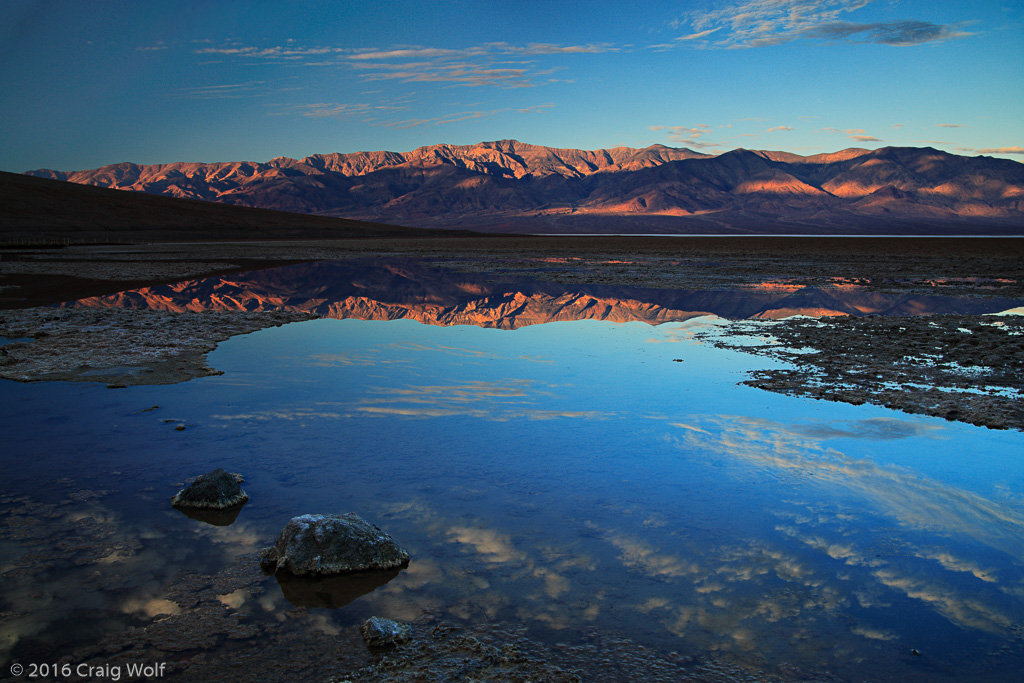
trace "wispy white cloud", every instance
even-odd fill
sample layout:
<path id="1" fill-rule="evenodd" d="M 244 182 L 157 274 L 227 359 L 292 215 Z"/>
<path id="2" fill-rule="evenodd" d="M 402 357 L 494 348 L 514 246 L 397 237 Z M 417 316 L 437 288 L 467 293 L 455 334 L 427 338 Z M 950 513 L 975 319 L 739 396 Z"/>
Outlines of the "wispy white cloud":
<path id="1" fill-rule="evenodd" d="M 950 128 L 958 128 L 969 127 L 969 126 L 961 124 L 935 124 L 935 127 Z"/>
<path id="2" fill-rule="evenodd" d="M 700 149 L 707 148 L 722 147 L 721 143 L 699 139 L 703 136 L 711 134 L 713 130 L 708 124 L 697 124 L 692 126 L 667 126 L 661 125 L 649 126 L 649 130 L 656 132 L 664 132 L 670 141 L 683 144 Z"/>
<path id="3" fill-rule="evenodd" d="M 768 129 L 767 132 L 782 131 L 782 132 L 795 130 L 793 128 L 788 126 L 779 126 L 773 127 Z"/>
<path id="4" fill-rule="evenodd" d="M 679 38 L 683 43 L 703 47 L 726 48 L 748 48 L 775 45 L 802 39 L 807 40 L 855 42 L 903 46 L 942 41 L 974 35 L 964 30 L 966 23 L 938 24 L 914 19 L 882 22 L 858 23 L 842 20 L 843 16 L 871 4 L 872 0 L 746 0 L 712 11 L 691 13 L 671 23 L 674 28 L 689 28 L 691 32 Z"/>
<path id="5" fill-rule="evenodd" d="M 322 102 L 287 106 L 289 107 L 279 108 L 276 113 L 289 113 L 314 118 L 329 118 L 344 119 L 356 116 L 363 116 L 377 113 L 408 109 L 408 105 L 391 105 L 385 104 Z"/>
<path id="6" fill-rule="evenodd" d="M 553 44 L 543 43 L 533 43 L 524 47 L 504 46 L 504 49 L 513 54 L 519 53 L 536 55 L 547 54 L 575 54 L 588 53 L 593 54 L 619 51 L 620 48 L 608 43 L 568 46 L 561 46 Z M 496 44 L 500 46 L 504 44 Z"/>
<path id="7" fill-rule="evenodd" d="M 218 47 L 206 47 L 195 50 L 196 54 L 210 55 L 241 56 L 269 59 L 300 59 L 304 57 L 331 54 L 342 52 L 341 48 L 325 47 L 311 47 L 307 48 L 287 46 L 275 46 L 265 47 L 249 46 L 238 44 L 231 44 Z"/>
<path id="8" fill-rule="evenodd" d="M 1024 147 L 1018 146 L 1008 146 L 1010 147 L 991 148 L 977 149 L 976 152 L 982 154 L 1005 154 L 1024 155 Z"/>
<path id="9" fill-rule="evenodd" d="M 243 83 L 212 85 L 183 89 L 176 92 L 175 96 L 191 99 L 235 99 L 260 94 L 266 94 L 265 81 L 251 81 Z"/>
<path id="10" fill-rule="evenodd" d="M 898 46 L 908 46 L 931 42 L 939 42 L 957 38 L 967 37 L 976 34 L 960 30 L 967 24 L 963 22 L 947 25 L 943 25 L 917 20 L 905 20 L 862 24 L 847 22 L 837 22 L 809 28 L 802 33 L 802 37 L 836 41 L 874 43 Z"/>
<path id="11" fill-rule="evenodd" d="M 412 83 L 446 83 L 456 86 L 492 86 L 506 88 L 534 87 L 546 82 L 543 78 L 562 67 L 541 67 L 535 58 L 545 55 L 594 54 L 621 50 L 616 45 L 604 44 L 561 45 L 549 43 L 532 43 L 521 45 L 496 42 L 461 48 L 442 48 L 422 45 L 359 49 L 328 46 L 302 46 L 293 44 L 266 46 L 231 43 L 218 46 L 205 45 L 194 50 L 195 54 L 254 59 L 278 63 L 297 62 L 313 57 L 321 57 L 316 61 L 306 61 L 301 65 L 320 67 L 333 65 L 355 70 L 364 81 L 391 80 Z"/>
<path id="12" fill-rule="evenodd" d="M 541 104 L 515 110 L 519 113 L 543 113 L 549 109 L 558 106 L 554 104 Z"/>
<path id="13" fill-rule="evenodd" d="M 463 50 L 434 48 L 408 48 L 379 51 L 370 51 L 347 55 L 345 59 L 360 61 L 367 60 L 414 59 L 445 57 L 455 57 L 462 58 L 486 53 L 482 48 L 471 48 Z"/>
<path id="14" fill-rule="evenodd" d="M 847 135 L 850 140 L 857 142 L 884 142 L 884 140 L 871 135 L 867 134 L 865 130 L 860 128 L 848 129 L 839 129 L 832 127 L 827 127 L 820 129 L 823 132 L 828 132 L 839 133 Z"/>
<path id="15" fill-rule="evenodd" d="M 365 81 L 389 80 L 397 80 L 408 83 L 447 83 L 464 86 L 494 86 L 506 88 L 520 88 L 533 87 L 537 85 L 532 79 L 537 75 L 526 68 L 518 68 L 495 66 L 487 67 L 464 62 L 452 63 L 421 62 L 409 64 L 397 65 L 378 63 L 362 63 L 357 67 L 365 71 L 359 76 Z"/>
<path id="16" fill-rule="evenodd" d="M 714 28 L 678 37 L 674 40 L 681 41 L 691 41 L 704 38 L 718 31 L 722 30 L 723 26 Z"/>
<path id="17" fill-rule="evenodd" d="M 459 122 L 468 120 L 488 118 L 506 111 L 508 109 L 497 109 L 499 110 L 479 111 L 470 111 L 458 112 L 435 118 L 417 118 L 379 122 L 374 124 L 379 126 L 397 129 L 405 129 L 428 125 L 441 125 Z"/>

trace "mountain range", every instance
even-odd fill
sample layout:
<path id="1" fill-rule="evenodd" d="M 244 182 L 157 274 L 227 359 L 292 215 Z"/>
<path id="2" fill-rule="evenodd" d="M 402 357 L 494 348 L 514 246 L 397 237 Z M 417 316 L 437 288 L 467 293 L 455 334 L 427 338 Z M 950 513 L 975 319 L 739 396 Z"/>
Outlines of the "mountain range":
<path id="1" fill-rule="evenodd" d="M 1024 164 L 1012 160 L 954 155 L 932 148 L 887 147 L 875 150 L 853 149 L 810 156 L 781 152 L 739 149 L 716 155 L 657 145 L 641 149 L 621 147 L 594 151 L 552 148 L 505 140 L 461 146 L 437 144 L 402 153 L 384 151 L 314 155 L 299 160 L 281 156 L 266 162 L 139 164 L 121 163 L 83 171 L 36 170 L 27 175 L 98 186 L 237 205 L 420 227 L 455 228 L 511 232 L 720 233 L 751 232 L 906 234 L 1024 234 Z"/>

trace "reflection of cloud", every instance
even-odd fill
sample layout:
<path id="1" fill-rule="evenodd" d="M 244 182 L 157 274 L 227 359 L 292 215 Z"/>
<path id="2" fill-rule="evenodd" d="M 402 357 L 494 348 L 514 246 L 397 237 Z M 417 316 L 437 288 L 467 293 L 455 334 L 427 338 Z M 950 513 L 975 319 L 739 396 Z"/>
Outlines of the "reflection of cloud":
<path id="1" fill-rule="evenodd" d="M 226 606 L 234 610 L 238 610 L 246 601 L 250 596 L 249 590 L 242 588 L 229 593 L 217 596 L 217 600 Z"/>
<path id="2" fill-rule="evenodd" d="M 606 419 L 613 415 L 607 412 L 570 410 L 536 407 L 536 398 L 554 398 L 550 392 L 537 389 L 534 380 L 511 380 L 493 381 L 468 381 L 460 384 L 407 386 L 402 388 L 386 387 L 373 389 L 375 396 L 358 400 L 355 410 L 369 415 L 394 415 L 418 418 L 456 416 L 465 416 L 502 422 L 520 419 L 536 420 L 571 419 Z"/>
<path id="3" fill-rule="evenodd" d="M 527 380 L 517 380 L 491 381 L 476 380 L 454 385 L 430 385 L 408 386 L 404 388 L 378 388 L 375 393 L 413 402 L 426 401 L 434 402 L 439 399 L 457 403 L 472 402 L 492 398 L 522 398 L 527 396 L 527 391 L 534 382 Z"/>
<path id="4" fill-rule="evenodd" d="M 882 417 L 855 421 L 800 424 L 791 426 L 792 431 L 818 439 L 841 438 L 856 438 L 872 440 L 890 440 L 915 437 L 936 438 L 943 428 L 934 424 Z"/>
<path id="5" fill-rule="evenodd" d="M 833 559 L 843 561 L 846 565 L 877 567 L 884 565 L 884 561 L 874 558 L 869 558 L 851 542 L 847 541 L 840 542 L 813 535 L 804 535 L 798 530 L 791 527 L 779 526 L 776 530 L 800 541 Z"/>
<path id="6" fill-rule="evenodd" d="M 526 559 L 526 554 L 515 549 L 509 535 L 499 533 L 494 530 L 480 527 L 454 526 L 448 529 L 447 535 L 451 541 L 471 546 L 476 553 L 480 554 L 485 562 L 496 563 L 523 563 Z"/>
<path id="7" fill-rule="evenodd" d="M 455 522 L 426 503 L 410 502 L 391 506 L 391 514 L 416 521 L 430 537 L 459 546 L 467 555 L 468 564 L 416 559 L 406 572 L 367 599 L 378 605 L 386 605 L 389 613 L 411 614 L 408 605 L 430 600 L 441 603 L 432 607 L 447 609 L 460 618 L 493 618 L 502 610 L 514 605 L 518 616 L 523 620 L 538 621 L 554 628 L 564 628 L 597 618 L 604 592 L 598 591 L 593 595 L 583 594 L 571 579 L 575 573 L 595 570 L 594 560 L 574 547 L 533 546 L 509 534 L 476 521 Z M 439 601 L 434 596 L 439 590 L 443 595 Z M 486 565 L 488 572 L 480 571 L 480 564 Z M 444 591 L 452 591 L 446 600 Z M 423 590 L 430 583 L 433 590 Z"/>
<path id="8" fill-rule="evenodd" d="M 1001 632 L 1011 625 L 1011 620 L 999 612 L 976 599 L 959 597 L 946 587 L 921 579 L 901 575 L 891 569 L 880 569 L 874 572 L 874 576 L 885 585 L 904 593 L 911 598 L 923 601 L 952 622 L 966 628 L 972 628 L 990 632 Z"/>
<path id="9" fill-rule="evenodd" d="M 367 367 L 381 365 L 406 364 L 407 359 L 382 357 L 378 354 L 370 352 L 357 353 L 353 352 L 347 353 L 327 353 L 313 354 L 301 359 L 296 359 L 300 364 L 318 367 Z"/>
<path id="10" fill-rule="evenodd" d="M 1019 559 L 1024 559 L 1024 520 L 1015 512 L 974 493 L 921 477 L 907 470 L 895 467 L 882 467 L 868 460 L 857 460 L 833 449 L 824 447 L 813 437 L 806 433 L 807 427 L 794 427 L 765 419 L 723 416 L 706 421 L 715 423 L 712 436 L 687 428 L 679 434 L 680 440 L 695 452 L 719 453 L 744 460 L 755 467 L 767 470 L 772 477 L 786 476 L 822 486 L 853 492 L 881 511 L 894 517 L 905 526 L 960 534 L 1004 551 Z M 884 434 L 889 428 L 875 424 L 867 433 Z"/>
<path id="11" fill-rule="evenodd" d="M 921 554 L 922 557 L 938 561 L 944 568 L 954 571 L 970 573 L 977 578 L 983 581 L 996 584 L 997 580 L 993 575 L 995 571 L 983 568 L 975 562 L 952 556 L 948 551 L 940 550 L 932 550 Z"/>
<path id="12" fill-rule="evenodd" d="M 136 596 L 127 599 L 122 602 L 120 606 L 121 611 L 126 614 L 142 614 L 150 618 L 153 618 L 159 615 L 175 615 L 181 613 L 181 608 L 175 603 L 167 599 L 148 596 Z"/>
<path id="13" fill-rule="evenodd" d="M 342 413 L 311 410 L 311 409 L 294 408 L 276 410 L 256 411 L 248 413 L 231 414 L 219 414 L 211 415 L 212 419 L 228 421 L 235 420 L 268 421 L 276 420 L 301 421 L 315 419 L 339 419 L 343 417 Z"/>
<path id="14" fill-rule="evenodd" d="M 268 539 L 254 529 L 252 523 L 241 521 L 237 521 L 229 526 L 214 526 L 203 524 L 194 526 L 193 533 L 206 537 L 221 548 L 229 561 L 234 561 L 240 556 L 251 553 L 268 544 Z"/>
<path id="15" fill-rule="evenodd" d="M 605 539 L 622 552 L 620 560 L 627 566 L 653 577 L 678 577 L 695 574 L 700 571 L 697 564 L 691 561 L 687 561 L 673 555 L 661 554 L 654 548 L 639 539 L 622 533 L 609 532 L 605 534 Z"/>
<path id="16" fill-rule="evenodd" d="M 888 631 L 858 625 L 851 628 L 851 632 L 869 639 L 876 640 L 883 640 L 885 641 L 898 639 L 898 636 Z"/>
<path id="17" fill-rule="evenodd" d="M 439 352 L 459 357 L 495 360 L 524 360 L 539 363 L 551 364 L 555 362 L 540 356 L 520 355 L 512 357 L 503 356 L 494 352 L 476 349 L 469 349 L 445 345 L 432 346 L 413 342 L 393 343 L 386 346 L 391 349 L 435 352 Z"/>

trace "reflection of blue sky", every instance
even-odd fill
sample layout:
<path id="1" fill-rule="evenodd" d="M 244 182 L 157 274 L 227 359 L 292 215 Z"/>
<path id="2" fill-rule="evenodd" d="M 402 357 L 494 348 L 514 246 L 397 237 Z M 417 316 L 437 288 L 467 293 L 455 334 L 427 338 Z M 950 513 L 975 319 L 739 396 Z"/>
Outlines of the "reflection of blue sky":
<path id="1" fill-rule="evenodd" d="M 702 320 L 672 325 L 563 323 L 514 330 L 428 327 L 417 323 L 320 320 L 239 337 L 223 344 L 210 361 L 228 374 L 173 387 L 139 387 L 117 392 L 59 385 L 17 387 L 20 396 L 40 396 L 37 404 L 11 401 L 12 417 L 34 428 L 10 440 L 12 450 L 34 453 L 46 413 L 40 406 L 93 406 L 71 415 L 82 442 L 111 444 L 109 457 L 139 472 L 138 452 L 146 452 L 145 475 L 168 481 L 211 461 L 244 474 L 251 503 L 221 545 L 232 555 L 273 534 L 295 512 L 357 510 L 388 531 L 414 555 L 409 570 L 358 602 L 374 613 L 411 620 L 428 608 L 454 617 L 504 619 L 565 629 L 592 625 L 628 631 L 673 650 L 748 652 L 771 661 L 838 662 L 883 660 L 890 648 L 956 646 L 977 655 L 1011 640 L 1013 624 L 1024 622 L 1024 508 L 1019 433 L 999 433 L 862 406 L 809 401 L 736 386 L 752 363 L 768 362 L 694 343 L 687 336 Z M 268 595 L 223 599 L 269 611 L 282 607 Z M 158 593 L 139 590 L 131 609 L 159 610 Z M 74 463 L 74 442 L 45 456 Z M 170 416 L 194 425 L 179 434 L 161 420 Z M 135 414 L 157 403 L 160 411 Z"/>
<path id="2" fill-rule="evenodd" d="M 532 531 L 525 535 L 497 510 L 465 516 L 419 504 L 397 515 L 448 546 L 457 558 L 488 568 L 468 583 L 486 597 L 453 609 L 461 613 L 514 611 L 520 618 L 562 627 L 619 611 L 606 597 L 631 576 L 644 578 L 630 598 L 634 613 L 649 616 L 669 632 L 721 649 L 757 649 L 767 643 L 764 623 L 794 633 L 812 627 L 837 637 L 879 643 L 907 639 L 890 612 L 915 609 L 957 628 L 1000 634 L 1023 610 L 1018 594 L 1024 557 L 1024 515 L 1010 494 L 1021 472 L 1006 469 L 1018 437 L 901 415 L 879 408 L 806 401 L 735 386 L 752 363 L 770 363 L 693 342 L 693 331 L 717 322 L 710 318 L 663 325 L 580 323 L 544 325 L 509 331 L 330 321 L 307 325 L 312 344 L 292 342 L 310 355 L 289 354 L 283 368 L 298 389 L 290 395 L 278 386 L 263 415 L 297 415 L 374 431 L 377 446 L 391 453 L 432 451 L 422 444 L 443 443 L 445 463 L 491 481 L 511 501 L 518 490 L 539 490 L 548 526 L 560 519 L 585 534 Z M 582 563 L 570 567 L 541 549 L 560 545 Z M 379 594 L 408 597 L 410 579 L 400 577 Z M 438 462 L 428 479 L 437 491 L 451 485 Z M 445 565 L 429 583 L 469 580 Z M 965 438 L 978 463 L 965 475 L 962 467 Z"/>

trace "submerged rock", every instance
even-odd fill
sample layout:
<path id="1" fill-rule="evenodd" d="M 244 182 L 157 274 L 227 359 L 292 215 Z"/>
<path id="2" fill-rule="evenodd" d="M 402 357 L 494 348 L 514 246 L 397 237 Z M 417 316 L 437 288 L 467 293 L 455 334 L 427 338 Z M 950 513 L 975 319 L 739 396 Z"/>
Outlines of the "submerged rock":
<path id="1" fill-rule="evenodd" d="M 172 506 L 180 508 L 196 508 L 221 510 L 242 505 L 250 498 L 240 487 L 242 479 L 241 475 L 229 473 L 220 468 L 211 472 L 199 476 L 186 487 L 179 491 L 172 499 Z"/>
<path id="2" fill-rule="evenodd" d="M 395 621 L 374 616 L 368 619 L 360 628 L 360 632 L 367 645 L 377 648 L 392 647 L 410 638 L 410 626 Z"/>
<path id="3" fill-rule="evenodd" d="M 395 543 L 390 536 L 354 513 L 341 515 L 308 514 L 292 518 L 282 531 L 274 546 L 264 549 L 261 554 L 261 567 L 270 573 L 286 572 L 296 575 L 327 575 L 369 570 L 393 569 L 408 566 L 409 554 Z"/>

